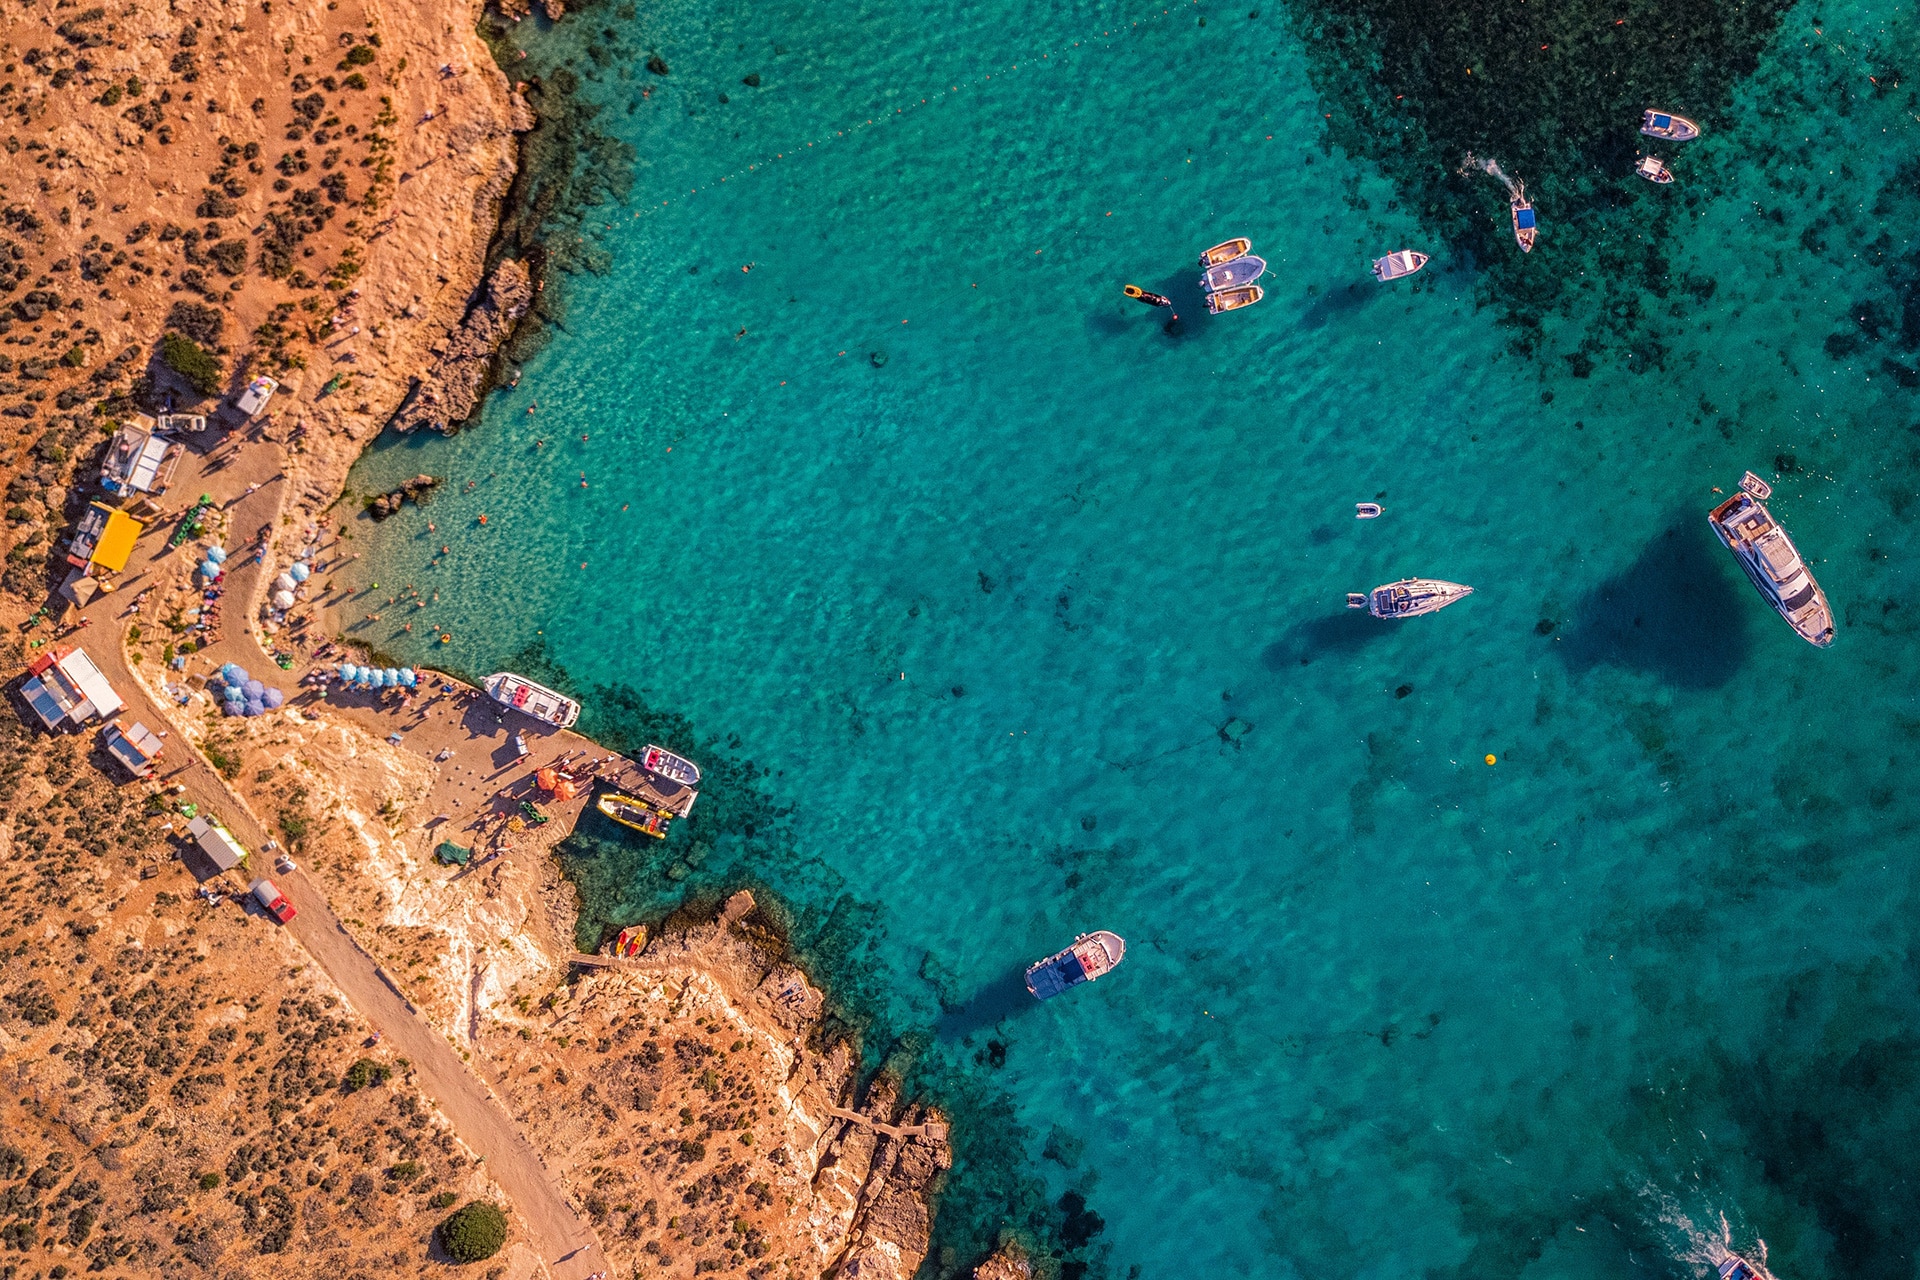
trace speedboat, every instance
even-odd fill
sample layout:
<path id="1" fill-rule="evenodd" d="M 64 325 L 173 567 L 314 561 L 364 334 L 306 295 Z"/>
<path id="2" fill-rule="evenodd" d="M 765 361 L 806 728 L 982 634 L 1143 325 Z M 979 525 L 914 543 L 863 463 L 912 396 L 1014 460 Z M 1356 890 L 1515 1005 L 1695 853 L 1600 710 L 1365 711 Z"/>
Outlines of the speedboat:
<path id="1" fill-rule="evenodd" d="M 1640 132 L 1645 135 L 1675 142 L 1684 142 L 1700 137 L 1701 129 L 1695 122 L 1680 116 L 1649 109 L 1644 112 Z"/>
<path id="2" fill-rule="evenodd" d="M 1259 285 L 1247 285 L 1239 287 L 1210 293 L 1206 295 L 1206 303 L 1210 313 L 1217 314 L 1252 305 L 1263 298 L 1265 292 Z"/>
<path id="3" fill-rule="evenodd" d="M 1772 488 L 1749 470 L 1740 481 L 1740 491 L 1712 511 L 1708 518 L 1718 538 L 1731 550 L 1756 588 L 1802 638 L 1819 648 L 1829 647 L 1834 637 L 1834 622 L 1828 602 L 1794 545 L 1763 504 L 1772 495 Z"/>
<path id="4" fill-rule="evenodd" d="M 1200 255 L 1199 264 L 1202 268 L 1208 268 L 1225 263 L 1248 253 L 1251 247 L 1250 239 L 1237 237 L 1211 247 Z"/>
<path id="5" fill-rule="evenodd" d="M 1225 291 L 1250 284 L 1264 274 L 1267 264 L 1262 258 L 1248 254 L 1222 264 L 1209 268 L 1200 281 L 1203 289 L 1210 293 Z"/>
<path id="6" fill-rule="evenodd" d="M 559 728 L 568 728 L 577 721 L 581 708 L 577 702 L 523 677 L 510 673 L 501 672 L 488 676 L 484 682 L 484 687 L 491 698 L 497 703 Z"/>
<path id="7" fill-rule="evenodd" d="M 1641 157 L 1635 170 L 1635 174 L 1659 185 L 1671 184 L 1674 176 L 1660 158 L 1649 155 Z"/>
<path id="8" fill-rule="evenodd" d="M 1413 274 L 1421 270 L 1429 260 L 1429 255 L 1408 249 L 1404 249 L 1387 254 L 1373 262 L 1372 273 L 1378 281 L 1385 282 Z"/>
<path id="9" fill-rule="evenodd" d="M 1537 233 L 1537 224 L 1535 211 L 1522 192 L 1513 195 L 1510 199 L 1510 208 L 1515 237 L 1523 252 L 1530 252 L 1534 245 Z"/>
<path id="10" fill-rule="evenodd" d="M 661 747 L 649 744 L 646 749 L 642 761 L 645 770 L 687 787 L 697 787 L 701 777 L 700 771 L 692 762 Z"/>
<path id="11" fill-rule="evenodd" d="M 1347 601 L 1348 608 L 1365 608 L 1375 617 L 1386 619 L 1410 617 L 1437 611 L 1473 593 L 1473 587 L 1441 580 L 1410 579 L 1374 588 L 1370 593 L 1348 593 Z"/>
<path id="12" fill-rule="evenodd" d="M 1037 999 L 1046 1000 L 1084 982 L 1090 982 L 1109 972 L 1121 962 L 1125 953 L 1125 941 L 1110 931 L 1100 930 L 1091 933 L 1078 935 L 1071 946 L 1030 966 L 1025 973 L 1026 988 Z"/>
<path id="13" fill-rule="evenodd" d="M 1719 1280 L 1770 1280 L 1764 1270 L 1755 1266 L 1737 1255 L 1730 1253 L 1717 1264 Z"/>
<path id="14" fill-rule="evenodd" d="M 618 823 L 656 838 L 665 838 L 673 814 L 626 793 L 608 792 L 597 797 L 596 807 L 603 815 Z"/>

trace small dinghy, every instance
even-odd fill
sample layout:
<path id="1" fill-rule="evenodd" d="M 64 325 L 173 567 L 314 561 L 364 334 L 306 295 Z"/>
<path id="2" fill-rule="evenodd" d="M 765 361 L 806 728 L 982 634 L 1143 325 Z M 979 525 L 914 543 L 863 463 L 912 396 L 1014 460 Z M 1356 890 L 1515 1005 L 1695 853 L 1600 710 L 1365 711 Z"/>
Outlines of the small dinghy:
<path id="1" fill-rule="evenodd" d="M 1523 252 L 1531 252 L 1537 236 L 1537 219 L 1533 208 L 1522 192 L 1510 197 L 1510 209 L 1515 238 Z"/>
<path id="2" fill-rule="evenodd" d="M 1206 297 L 1206 303 L 1210 313 L 1217 314 L 1249 306 L 1261 300 L 1265 293 L 1259 285 L 1247 285 L 1241 287 L 1209 293 Z"/>
<path id="3" fill-rule="evenodd" d="M 1680 116 L 1649 109 L 1644 112 L 1640 132 L 1645 135 L 1675 142 L 1684 142 L 1700 137 L 1700 127 L 1692 121 Z"/>
<path id="4" fill-rule="evenodd" d="M 1165 296 L 1145 290 L 1136 285 L 1129 283 L 1124 286 L 1123 290 L 1126 296 L 1151 306 L 1171 308 L 1172 304 L 1171 300 Z"/>
<path id="5" fill-rule="evenodd" d="M 1356 507 L 1356 518 L 1366 520 L 1379 518 L 1383 513 L 1383 509 L 1378 503 L 1370 502 L 1357 502 Z"/>
<path id="6" fill-rule="evenodd" d="M 1208 269 L 1200 282 L 1203 289 L 1210 293 L 1226 291 L 1250 284 L 1264 274 L 1268 264 L 1259 257 L 1248 254 Z"/>
<path id="7" fill-rule="evenodd" d="M 690 761 L 659 746 L 648 744 L 642 760 L 643 768 L 647 771 L 687 787 L 698 787 L 701 776 L 700 770 Z"/>
<path id="8" fill-rule="evenodd" d="M 1408 249 L 1404 249 L 1387 254 L 1373 262 L 1372 272 L 1378 282 L 1386 282 L 1416 273 L 1429 262 L 1429 255 Z"/>
<path id="9" fill-rule="evenodd" d="M 1211 247 L 1200 255 L 1199 264 L 1202 268 L 1210 268 L 1230 261 L 1246 254 L 1250 251 L 1251 243 L 1249 239 L 1239 236 Z"/>
<path id="10" fill-rule="evenodd" d="M 665 838 L 673 815 L 636 797 L 622 793 L 609 792 L 597 797 L 596 807 L 603 815 L 622 825 L 656 838 Z"/>
<path id="11" fill-rule="evenodd" d="M 1441 580 L 1407 579 L 1379 587 L 1368 593 L 1348 593 L 1347 601 L 1348 608 L 1365 608 L 1375 617 L 1389 619 L 1410 617 L 1437 611 L 1473 593 L 1473 587 Z"/>
<path id="12" fill-rule="evenodd" d="M 1636 174 L 1654 183 L 1662 185 L 1669 184 L 1673 181 L 1673 174 L 1659 157 L 1649 156 L 1642 156 L 1635 170 Z"/>
<path id="13" fill-rule="evenodd" d="M 1077 936 L 1072 946 L 1030 966 L 1025 975 L 1027 989 L 1036 999 L 1045 1000 L 1083 983 L 1092 981 L 1111 971 L 1125 956 L 1125 942 L 1117 935 L 1105 929 Z"/>

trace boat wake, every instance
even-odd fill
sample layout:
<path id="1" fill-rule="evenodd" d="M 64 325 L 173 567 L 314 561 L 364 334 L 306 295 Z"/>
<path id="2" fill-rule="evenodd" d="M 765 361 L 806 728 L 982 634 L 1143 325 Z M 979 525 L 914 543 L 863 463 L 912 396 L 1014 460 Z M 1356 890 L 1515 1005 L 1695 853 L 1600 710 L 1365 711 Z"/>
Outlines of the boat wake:
<path id="1" fill-rule="evenodd" d="M 1704 1226 L 1671 1194 L 1648 1183 L 1642 1186 L 1639 1195 L 1653 1206 L 1652 1223 L 1657 1237 L 1675 1261 L 1696 1266 L 1708 1276 L 1718 1276 L 1722 1263 L 1736 1255 L 1735 1227 L 1723 1211 L 1712 1211 L 1710 1221 Z M 1743 1230 L 1740 1234 L 1738 1255 L 1754 1268 L 1762 1280 L 1776 1280 L 1766 1266 L 1767 1247 L 1765 1241 Z"/>
<path id="2" fill-rule="evenodd" d="M 1458 172 L 1464 176 L 1473 171 L 1481 171 L 1499 180 L 1506 188 L 1511 198 L 1525 200 L 1525 191 L 1524 184 L 1508 176 L 1494 160 L 1480 158 L 1470 151 L 1463 158 L 1462 164 Z"/>

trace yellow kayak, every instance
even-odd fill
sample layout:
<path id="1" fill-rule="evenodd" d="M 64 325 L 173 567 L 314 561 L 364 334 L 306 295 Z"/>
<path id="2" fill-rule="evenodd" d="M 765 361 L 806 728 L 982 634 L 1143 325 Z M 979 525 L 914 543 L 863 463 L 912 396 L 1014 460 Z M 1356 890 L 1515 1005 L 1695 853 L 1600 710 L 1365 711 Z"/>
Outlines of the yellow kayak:
<path id="1" fill-rule="evenodd" d="M 664 838 L 673 815 L 635 797 L 621 793 L 608 792 L 601 795 L 596 802 L 597 809 L 611 820 L 656 838 Z"/>

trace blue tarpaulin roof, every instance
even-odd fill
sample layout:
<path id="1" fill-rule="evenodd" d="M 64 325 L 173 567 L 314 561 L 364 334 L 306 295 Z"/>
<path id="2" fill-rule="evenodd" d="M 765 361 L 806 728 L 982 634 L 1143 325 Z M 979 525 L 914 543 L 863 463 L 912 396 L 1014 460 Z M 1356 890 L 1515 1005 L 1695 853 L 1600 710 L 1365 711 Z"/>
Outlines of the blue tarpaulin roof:
<path id="1" fill-rule="evenodd" d="M 1536 227 L 1535 213 L 1532 209 L 1518 211 L 1516 215 L 1516 225 L 1523 230 Z"/>

